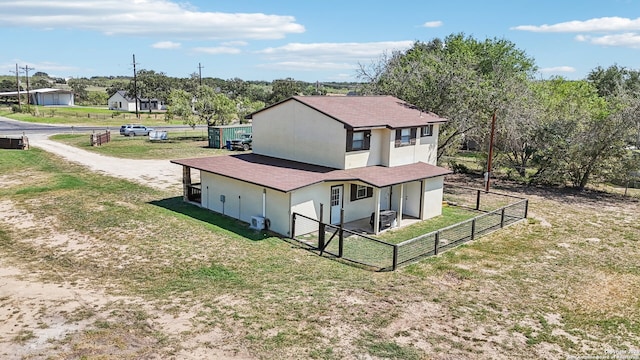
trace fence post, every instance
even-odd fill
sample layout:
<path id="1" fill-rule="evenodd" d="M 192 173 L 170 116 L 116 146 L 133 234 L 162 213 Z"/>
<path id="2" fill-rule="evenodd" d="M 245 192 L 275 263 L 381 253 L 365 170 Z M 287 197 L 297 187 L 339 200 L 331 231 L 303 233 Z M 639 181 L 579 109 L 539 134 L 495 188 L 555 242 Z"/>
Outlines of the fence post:
<path id="1" fill-rule="evenodd" d="M 396 270 L 397 266 L 398 258 L 398 246 L 399 245 L 395 244 L 393 246 L 393 255 L 392 270 Z"/>
<path id="2" fill-rule="evenodd" d="M 434 255 L 438 255 L 439 244 L 439 240 L 440 232 L 438 232 L 440 231 L 436 232 L 435 237 L 434 251 Z"/>
<path id="3" fill-rule="evenodd" d="M 480 206 L 480 200 L 481 194 L 481 190 L 477 190 L 476 206 L 475 210 L 479 210 Z"/>
<path id="4" fill-rule="evenodd" d="M 293 213 L 292 216 L 292 224 L 291 235 L 291 239 L 295 239 L 295 235 L 296 219 L 296 213 Z"/>
<path id="5" fill-rule="evenodd" d="M 525 205 L 524 218 L 527 218 L 528 216 L 528 199 L 525 199 Z"/>
<path id="6" fill-rule="evenodd" d="M 321 202 L 320 207 L 320 214 L 319 218 L 318 237 L 319 235 L 318 242 L 318 246 L 321 255 L 324 250 L 325 246 L 325 226 L 323 220 L 323 205 Z"/>
<path id="7" fill-rule="evenodd" d="M 344 238 L 343 234 L 344 222 L 344 210 L 342 207 L 340 217 L 339 240 L 339 248 L 338 257 L 341 258 L 343 257 L 343 242 Z"/>
<path id="8" fill-rule="evenodd" d="M 501 211 L 501 220 L 500 227 L 502 228 L 504 227 L 505 211 L 505 207 L 503 207 Z"/>
<path id="9" fill-rule="evenodd" d="M 472 220 L 471 233 L 471 240 L 474 240 L 475 238 L 476 219 L 475 216 Z"/>

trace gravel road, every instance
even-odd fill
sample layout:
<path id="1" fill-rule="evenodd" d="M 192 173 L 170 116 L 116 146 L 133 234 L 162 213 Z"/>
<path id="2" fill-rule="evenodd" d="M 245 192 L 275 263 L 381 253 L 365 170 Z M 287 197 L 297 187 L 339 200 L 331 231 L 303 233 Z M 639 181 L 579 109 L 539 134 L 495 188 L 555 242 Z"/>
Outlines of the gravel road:
<path id="1" fill-rule="evenodd" d="M 53 153 L 69 161 L 77 163 L 87 167 L 93 171 L 101 172 L 111 176 L 131 180 L 152 187 L 163 190 L 175 190 L 180 191 L 182 179 L 182 168 L 178 165 L 170 163 L 168 160 L 145 160 L 125 159 L 110 157 L 90 152 L 57 142 L 48 139 L 48 135 L 29 135 L 29 143 L 31 147 L 37 147 L 49 152 Z"/>

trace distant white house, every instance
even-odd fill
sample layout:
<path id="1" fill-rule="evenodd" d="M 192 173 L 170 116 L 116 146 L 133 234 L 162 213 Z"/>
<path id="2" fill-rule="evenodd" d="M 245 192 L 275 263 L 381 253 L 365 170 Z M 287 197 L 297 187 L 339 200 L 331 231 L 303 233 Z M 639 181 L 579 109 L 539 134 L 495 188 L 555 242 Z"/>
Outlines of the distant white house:
<path id="1" fill-rule="evenodd" d="M 34 105 L 51 106 L 74 106 L 74 93 L 68 90 L 51 88 L 43 88 L 39 89 L 29 90 L 29 96 L 30 98 L 29 103 Z M 0 96 L 12 97 L 16 97 L 19 95 L 26 95 L 27 91 L 21 91 L 20 93 L 16 92 L 6 92 L 0 93 Z"/>
<path id="2" fill-rule="evenodd" d="M 136 99 L 128 95 L 126 91 L 122 90 L 119 90 L 111 96 L 108 100 L 108 105 L 110 110 L 116 110 L 123 111 L 132 112 L 136 111 Z M 138 98 L 138 111 L 159 110 L 165 110 L 166 106 L 163 102 L 157 99 L 152 99 Z"/>

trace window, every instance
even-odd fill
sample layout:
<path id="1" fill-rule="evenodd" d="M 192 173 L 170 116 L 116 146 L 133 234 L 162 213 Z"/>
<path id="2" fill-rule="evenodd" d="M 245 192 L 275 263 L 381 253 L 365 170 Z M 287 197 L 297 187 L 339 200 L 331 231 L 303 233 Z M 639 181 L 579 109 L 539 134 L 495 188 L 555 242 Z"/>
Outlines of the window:
<path id="1" fill-rule="evenodd" d="M 347 151 L 370 150 L 370 142 L 371 132 L 370 130 L 360 131 L 347 130 Z"/>
<path id="2" fill-rule="evenodd" d="M 371 197 L 373 196 L 373 189 L 372 187 L 368 187 L 363 185 L 351 184 L 351 189 L 350 200 L 353 201 Z"/>
<path id="3" fill-rule="evenodd" d="M 421 135 L 422 137 L 433 136 L 433 125 L 431 124 L 432 125 L 423 126 L 421 129 Z"/>
<path id="4" fill-rule="evenodd" d="M 396 129 L 395 132 L 396 135 L 395 140 L 395 147 L 400 147 L 404 146 L 415 145 L 416 141 L 417 132 L 417 128 L 404 128 L 400 129 Z"/>
<path id="5" fill-rule="evenodd" d="M 332 187 L 331 190 L 331 200 L 330 202 L 332 207 L 334 206 L 338 206 L 340 205 L 340 201 L 341 195 L 340 197 L 341 189 L 340 187 Z"/>

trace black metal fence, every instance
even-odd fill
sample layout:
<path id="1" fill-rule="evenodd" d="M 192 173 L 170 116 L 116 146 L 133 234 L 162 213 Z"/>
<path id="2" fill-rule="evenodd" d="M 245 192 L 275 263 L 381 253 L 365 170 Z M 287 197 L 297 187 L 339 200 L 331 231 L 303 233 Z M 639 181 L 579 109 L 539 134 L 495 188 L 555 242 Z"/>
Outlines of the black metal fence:
<path id="1" fill-rule="evenodd" d="M 375 238 L 350 231 L 339 226 L 326 224 L 321 221 L 295 213 L 293 215 L 292 238 L 311 250 L 319 252 L 320 255 L 327 254 L 349 261 L 381 270 L 394 270 L 398 267 L 428 256 L 432 256 L 519 221 L 527 217 L 528 207 L 528 200 L 508 195 L 461 187 L 447 185 L 442 199 L 451 206 L 459 206 L 478 211 L 479 215 L 471 219 L 395 244 L 389 243 Z"/>

